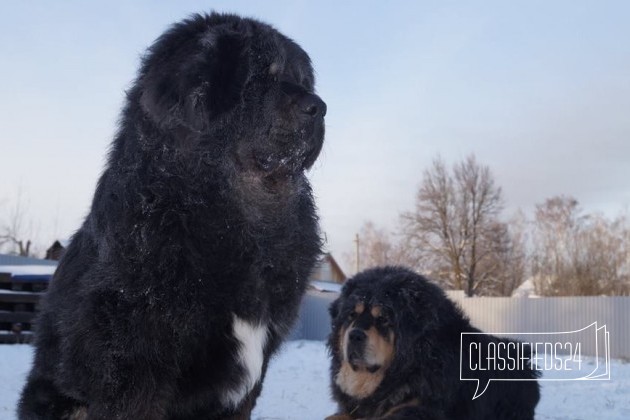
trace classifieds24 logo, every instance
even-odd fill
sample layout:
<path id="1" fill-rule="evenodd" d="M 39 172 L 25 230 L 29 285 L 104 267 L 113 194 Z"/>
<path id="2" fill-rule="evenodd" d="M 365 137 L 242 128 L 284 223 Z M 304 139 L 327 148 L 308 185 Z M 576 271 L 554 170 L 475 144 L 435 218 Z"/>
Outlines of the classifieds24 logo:
<path id="1" fill-rule="evenodd" d="M 477 387 L 472 399 L 482 396 L 492 381 L 522 381 L 526 380 L 559 381 L 582 380 L 610 380 L 610 367 L 609 334 L 605 325 L 600 326 L 595 322 L 579 330 L 564 332 L 536 333 L 461 333 L 460 348 L 460 380 L 477 381 Z M 538 379 L 521 379 L 518 372 L 531 370 L 541 373 Z M 496 336 L 505 336 L 514 337 L 521 341 L 497 340 Z M 586 360 L 582 356 L 587 354 L 595 357 Z"/>

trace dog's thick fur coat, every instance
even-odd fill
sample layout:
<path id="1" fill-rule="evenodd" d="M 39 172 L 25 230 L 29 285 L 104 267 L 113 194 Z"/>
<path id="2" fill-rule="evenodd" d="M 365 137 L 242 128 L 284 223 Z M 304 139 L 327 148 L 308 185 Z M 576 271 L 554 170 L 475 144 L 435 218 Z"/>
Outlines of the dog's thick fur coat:
<path id="1" fill-rule="evenodd" d="M 18 408 L 20 419 L 160 420 L 165 419 L 247 419 L 261 389 L 267 363 L 291 327 L 311 271 L 319 255 L 321 243 L 310 186 L 303 172 L 315 162 L 323 143 L 325 105 L 314 92 L 313 71 L 307 54 L 296 44 L 264 23 L 231 15 L 196 15 L 172 27 L 148 50 L 122 112 L 120 125 L 86 220 L 74 236 L 54 276 L 37 320 L 35 360 Z"/>

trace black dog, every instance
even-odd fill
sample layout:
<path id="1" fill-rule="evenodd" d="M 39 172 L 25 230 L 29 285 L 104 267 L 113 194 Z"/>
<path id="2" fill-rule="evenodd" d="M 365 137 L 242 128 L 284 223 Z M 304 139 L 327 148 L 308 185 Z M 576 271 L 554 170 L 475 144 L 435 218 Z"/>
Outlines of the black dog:
<path id="1" fill-rule="evenodd" d="M 397 267 L 386 267 L 364 271 L 347 282 L 339 298 L 330 307 L 333 325 L 328 344 L 332 357 L 331 380 L 333 395 L 339 406 L 339 414 L 328 418 L 341 420 L 363 418 L 398 419 L 500 420 L 504 419 L 525 420 L 534 418 L 534 411 L 539 398 L 537 375 L 528 362 L 531 356 L 528 350 L 523 369 L 508 371 L 487 371 L 477 373 L 480 379 L 496 378 L 528 380 L 491 383 L 484 394 L 473 400 L 476 387 L 474 381 L 460 381 L 460 337 L 462 332 L 480 332 L 446 296 L 442 290 L 422 277 L 406 269 Z M 475 338 L 485 344 L 490 342 L 517 344 L 515 341 L 483 335 Z M 463 360 L 468 361 L 471 355 L 464 345 Z"/>
<path id="2" fill-rule="evenodd" d="M 172 27 L 149 48 L 127 100 L 105 170 L 97 186 L 90 213 L 74 237 L 54 277 L 38 318 L 35 361 L 19 405 L 20 419 L 189 419 L 248 418 L 260 390 L 269 359 L 293 324 L 310 272 L 320 253 L 321 242 L 310 186 L 303 172 L 313 164 L 323 144 L 325 104 L 314 93 L 314 77 L 309 57 L 298 45 L 264 23 L 231 15 L 196 15 Z"/>

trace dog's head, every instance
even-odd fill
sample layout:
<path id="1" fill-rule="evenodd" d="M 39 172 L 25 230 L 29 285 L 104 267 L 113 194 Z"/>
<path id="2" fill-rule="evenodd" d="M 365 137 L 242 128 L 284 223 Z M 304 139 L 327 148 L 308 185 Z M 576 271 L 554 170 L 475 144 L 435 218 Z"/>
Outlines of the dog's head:
<path id="1" fill-rule="evenodd" d="M 159 130 L 166 131 L 175 146 L 181 149 L 221 156 L 231 160 L 242 171 L 254 172 L 262 176 L 281 174 L 288 175 L 307 169 L 313 164 L 321 149 L 323 141 L 326 105 L 314 92 L 314 74 L 308 55 L 295 43 L 264 23 L 231 15 L 214 14 L 208 15 L 197 15 L 175 25 L 156 41 L 144 58 L 134 93 L 140 108 Z M 144 141 L 151 142 L 151 136 L 145 136 Z"/>
<path id="2" fill-rule="evenodd" d="M 338 349 L 343 360 L 347 362 L 353 371 L 362 371 L 373 373 L 389 367 L 394 356 L 396 335 L 393 325 L 395 315 L 391 306 L 377 298 L 353 295 L 344 304 L 341 309 L 343 313 L 339 318 L 339 325 L 337 333 Z"/>
<path id="3" fill-rule="evenodd" d="M 445 299 L 442 291 L 422 277 L 412 271 L 398 267 L 383 267 L 364 271 L 346 282 L 339 298 L 331 304 L 332 331 L 328 344 L 333 360 L 332 366 L 334 381 L 344 393 L 356 398 L 364 398 L 372 394 L 390 374 L 397 375 L 403 374 L 412 364 L 418 348 L 418 343 L 428 334 L 433 334 L 441 321 L 438 316 L 439 306 Z"/>

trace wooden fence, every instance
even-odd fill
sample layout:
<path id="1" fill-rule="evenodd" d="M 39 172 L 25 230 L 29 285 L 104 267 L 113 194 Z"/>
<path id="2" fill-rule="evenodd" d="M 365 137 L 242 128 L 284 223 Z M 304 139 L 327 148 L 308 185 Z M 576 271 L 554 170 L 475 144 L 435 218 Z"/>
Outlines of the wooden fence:
<path id="1" fill-rule="evenodd" d="M 0 273 L 0 344 L 9 343 L 27 343 L 31 342 L 33 337 L 32 330 L 33 322 L 43 290 L 47 284 L 47 280 L 39 277 L 34 281 L 28 278 L 13 277 L 10 273 Z"/>

